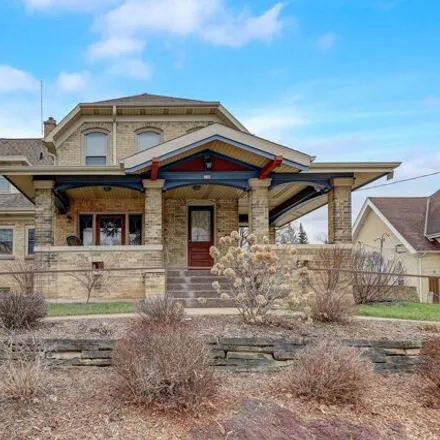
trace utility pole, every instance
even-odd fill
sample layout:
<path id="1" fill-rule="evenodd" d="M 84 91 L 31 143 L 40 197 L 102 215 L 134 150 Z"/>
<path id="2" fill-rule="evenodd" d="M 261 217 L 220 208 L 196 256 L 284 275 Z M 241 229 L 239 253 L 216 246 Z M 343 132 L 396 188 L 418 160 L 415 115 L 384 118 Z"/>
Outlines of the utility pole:
<path id="1" fill-rule="evenodd" d="M 391 236 L 387 233 L 383 233 L 381 237 L 376 238 L 374 241 L 380 241 L 380 267 L 379 272 L 383 271 L 382 270 L 383 260 L 383 247 L 386 235 L 388 237 L 390 237 Z"/>

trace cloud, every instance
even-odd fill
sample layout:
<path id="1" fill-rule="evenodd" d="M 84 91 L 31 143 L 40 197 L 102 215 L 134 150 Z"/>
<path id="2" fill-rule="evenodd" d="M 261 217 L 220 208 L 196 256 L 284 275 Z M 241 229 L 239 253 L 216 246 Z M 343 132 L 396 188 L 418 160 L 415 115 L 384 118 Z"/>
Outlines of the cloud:
<path id="1" fill-rule="evenodd" d="M 4 65 L 0 65 L 0 93 L 14 92 L 21 91 L 28 91 L 30 92 L 38 90 L 39 82 L 29 73 L 15 68 L 10 66 Z"/>
<path id="2" fill-rule="evenodd" d="M 325 33 L 318 38 L 318 45 L 319 49 L 324 50 L 330 50 L 335 45 L 336 41 L 336 34 L 332 33 Z"/>
<path id="3" fill-rule="evenodd" d="M 149 65 L 143 61 L 138 59 L 123 59 L 125 60 L 120 60 L 108 69 L 108 72 L 115 75 L 123 77 L 127 77 L 140 80 L 150 78 L 152 73 Z"/>
<path id="4" fill-rule="evenodd" d="M 145 46 L 145 42 L 134 38 L 126 37 L 110 37 L 110 38 L 96 42 L 89 46 L 88 51 L 89 58 L 92 60 L 97 60 L 107 58 L 115 58 L 124 55 L 137 53 L 142 51 Z"/>
<path id="5" fill-rule="evenodd" d="M 64 92 L 70 93 L 77 92 L 82 90 L 86 87 L 90 80 L 90 72 L 81 72 L 73 73 L 61 72 L 57 80 L 57 87 Z"/>
<path id="6" fill-rule="evenodd" d="M 106 36 L 135 36 L 157 34 L 167 34 L 171 36 L 183 37 L 193 35 L 212 44 L 236 47 L 241 46 L 254 40 L 267 41 L 281 32 L 282 24 L 279 17 L 283 4 L 279 3 L 259 16 L 254 16 L 246 11 L 237 11 L 226 8 L 225 0 L 166 0 L 159 1 L 153 0 L 125 0 L 122 4 L 99 17 L 95 23 L 95 27 Z"/>
<path id="7" fill-rule="evenodd" d="M 48 11 L 59 10 L 71 10 L 88 12 L 100 9 L 116 4 L 119 0 L 22 0 L 22 1 L 26 8 L 32 11 L 38 10 L 43 11 L 50 10 Z"/>

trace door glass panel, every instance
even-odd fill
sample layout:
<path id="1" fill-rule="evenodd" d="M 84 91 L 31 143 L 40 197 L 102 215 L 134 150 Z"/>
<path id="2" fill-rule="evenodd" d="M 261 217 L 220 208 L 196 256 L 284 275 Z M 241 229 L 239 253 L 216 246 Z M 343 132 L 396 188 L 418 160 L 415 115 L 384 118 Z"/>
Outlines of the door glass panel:
<path id="1" fill-rule="evenodd" d="M 100 217 L 99 220 L 100 245 L 107 246 L 122 245 L 122 217 Z"/>
<path id="2" fill-rule="evenodd" d="M 191 213 L 191 242 L 207 242 L 211 241 L 211 211 L 207 210 L 192 210 Z"/>

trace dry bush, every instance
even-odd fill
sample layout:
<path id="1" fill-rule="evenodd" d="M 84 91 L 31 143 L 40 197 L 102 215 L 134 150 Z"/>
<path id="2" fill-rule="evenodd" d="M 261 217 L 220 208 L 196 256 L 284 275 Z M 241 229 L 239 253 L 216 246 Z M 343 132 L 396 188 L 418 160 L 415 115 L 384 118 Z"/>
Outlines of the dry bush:
<path id="1" fill-rule="evenodd" d="M 29 261 L 22 258 L 17 258 L 15 259 L 4 263 L 4 270 L 11 273 L 7 276 L 9 276 L 15 284 L 16 290 L 22 293 L 34 292 L 35 276 L 34 270 L 35 269 L 33 260 Z"/>
<path id="2" fill-rule="evenodd" d="M 440 395 L 440 337 L 436 336 L 431 338 L 427 340 L 421 352 L 421 363 L 418 369 L 419 374 L 431 385 L 432 385 Z"/>
<path id="3" fill-rule="evenodd" d="M 340 246 L 326 246 L 319 249 L 314 259 L 313 264 L 315 269 L 320 269 L 313 271 L 313 278 L 309 279 L 308 284 L 314 294 L 310 296 L 308 303 L 310 310 L 310 315 L 312 319 L 323 322 L 342 322 L 351 318 L 354 313 L 354 301 L 352 291 L 352 274 L 342 271 L 350 267 L 351 255 L 351 250 Z"/>
<path id="4" fill-rule="evenodd" d="M 113 354 L 113 364 L 115 369 L 124 379 L 138 403 L 155 405 L 162 410 L 174 410 L 198 414 L 216 391 L 216 382 L 212 365 L 212 354 L 210 348 L 201 338 L 181 326 L 155 326 L 147 325 L 138 319 L 124 338 L 118 341 Z"/>
<path id="5" fill-rule="evenodd" d="M 382 257 L 376 252 L 370 252 L 361 247 L 352 252 L 351 267 L 353 271 L 353 289 L 355 296 L 356 303 L 362 304 L 389 299 L 394 287 L 400 285 L 399 283 L 404 280 L 405 270 L 400 260 L 396 258 L 386 258 Z"/>
<path id="6" fill-rule="evenodd" d="M 334 341 L 323 340 L 314 345 L 309 346 L 300 352 L 286 373 L 286 380 L 283 385 L 288 387 L 296 396 L 329 404 L 353 404 L 361 402 L 368 392 L 374 379 L 373 365 L 370 360 L 362 356 L 358 349 L 346 346 Z"/>
<path id="7" fill-rule="evenodd" d="M 21 329 L 32 325 L 47 315 L 47 305 L 44 297 L 38 293 L 34 292 L 5 292 L 0 294 L 0 321 L 5 328 L 10 329 Z"/>
<path id="8" fill-rule="evenodd" d="M 182 304 L 171 297 L 171 296 L 167 294 L 163 296 L 156 296 L 144 298 L 138 301 L 135 308 L 136 312 L 139 313 L 143 321 L 155 325 L 179 325 L 183 320 L 185 316 L 185 311 Z"/>
<path id="9" fill-rule="evenodd" d="M 43 345 L 34 341 L 21 341 L 15 338 L 11 338 L 0 343 L 0 400 L 15 399 L 26 401 L 30 400 L 43 391 L 47 378 L 47 374 L 46 351 Z"/>
<path id="10" fill-rule="evenodd" d="M 297 250 L 289 246 L 276 248 L 268 243 L 267 237 L 263 238 L 263 244 L 257 244 L 257 238 L 254 234 L 250 234 L 243 238 L 236 230 L 229 235 L 219 239 L 219 247 L 211 246 L 210 251 L 211 257 L 215 259 L 215 264 L 211 270 L 213 274 L 226 277 L 228 290 L 222 292 L 222 287 L 218 281 L 213 281 L 212 286 L 223 300 L 232 302 L 239 312 L 244 322 L 249 323 L 263 323 L 271 311 L 287 299 L 298 302 L 303 299 L 304 293 L 300 285 L 303 278 L 306 274 L 306 269 L 299 266 L 295 256 Z"/>

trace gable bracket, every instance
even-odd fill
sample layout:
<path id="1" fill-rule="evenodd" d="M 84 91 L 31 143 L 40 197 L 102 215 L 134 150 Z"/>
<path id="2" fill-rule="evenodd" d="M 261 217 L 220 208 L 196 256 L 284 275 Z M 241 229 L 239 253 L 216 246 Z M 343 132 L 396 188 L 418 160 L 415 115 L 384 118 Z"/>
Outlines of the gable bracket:
<path id="1" fill-rule="evenodd" d="M 281 165 L 283 161 L 283 157 L 281 156 L 276 156 L 276 158 L 270 161 L 262 168 L 260 172 L 259 179 L 264 179 L 268 177 L 273 171 Z"/>

